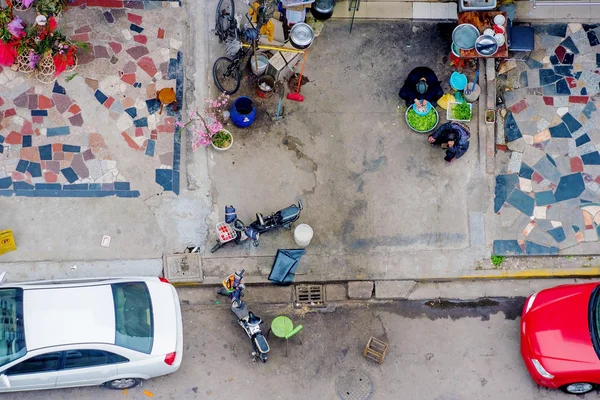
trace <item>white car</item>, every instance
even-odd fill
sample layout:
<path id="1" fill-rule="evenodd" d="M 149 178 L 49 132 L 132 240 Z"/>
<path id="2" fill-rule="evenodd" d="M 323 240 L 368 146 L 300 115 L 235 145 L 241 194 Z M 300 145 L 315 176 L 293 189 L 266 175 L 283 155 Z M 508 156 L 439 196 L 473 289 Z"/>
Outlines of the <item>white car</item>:
<path id="1" fill-rule="evenodd" d="M 182 317 L 178 296 L 173 286 L 165 278 L 145 277 L 128 277 L 11 283 L 0 284 L 0 392 L 48 389 L 100 385 L 115 389 L 124 389 L 136 386 L 143 380 L 177 371 L 181 364 L 183 348 Z"/>

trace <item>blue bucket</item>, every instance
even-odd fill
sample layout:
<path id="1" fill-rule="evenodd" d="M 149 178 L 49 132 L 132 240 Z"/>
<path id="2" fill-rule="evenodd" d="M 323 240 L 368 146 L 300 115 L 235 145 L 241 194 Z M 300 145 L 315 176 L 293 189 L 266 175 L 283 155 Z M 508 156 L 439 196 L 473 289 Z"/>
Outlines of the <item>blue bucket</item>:
<path id="1" fill-rule="evenodd" d="M 230 116 L 232 123 L 238 127 L 243 128 L 249 127 L 254 121 L 256 117 L 256 108 L 251 98 L 245 96 L 241 96 L 236 99 L 233 103 L 230 112 Z"/>

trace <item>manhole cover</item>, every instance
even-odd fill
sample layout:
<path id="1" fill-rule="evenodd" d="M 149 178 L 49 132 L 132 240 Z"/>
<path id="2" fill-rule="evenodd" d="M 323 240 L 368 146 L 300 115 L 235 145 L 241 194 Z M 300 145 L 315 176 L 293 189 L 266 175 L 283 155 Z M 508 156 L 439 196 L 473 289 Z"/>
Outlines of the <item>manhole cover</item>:
<path id="1" fill-rule="evenodd" d="M 353 369 L 344 375 L 339 377 L 336 381 L 336 391 L 339 397 L 344 400 L 366 400 L 370 399 L 373 392 L 373 385 L 371 379 L 365 372 Z"/>
<path id="2" fill-rule="evenodd" d="M 163 267 L 165 278 L 172 282 L 201 282 L 203 279 L 201 269 L 201 263 L 199 254 L 191 253 L 193 254 L 176 254 L 164 256 Z"/>

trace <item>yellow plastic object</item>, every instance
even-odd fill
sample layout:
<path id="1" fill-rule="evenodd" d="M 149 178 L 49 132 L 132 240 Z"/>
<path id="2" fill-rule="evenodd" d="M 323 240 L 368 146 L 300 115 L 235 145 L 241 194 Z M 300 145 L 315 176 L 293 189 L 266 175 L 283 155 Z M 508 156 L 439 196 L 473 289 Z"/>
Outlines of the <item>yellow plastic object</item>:
<path id="1" fill-rule="evenodd" d="M 3 230 L 5 231 L 0 231 L 0 254 L 3 254 L 11 251 L 15 251 L 17 249 L 15 241 L 13 235 L 12 230 Z"/>
<path id="2" fill-rule="evenodd" d="M 452 94 L 446 93 L 437 101 L 437 105 L 442 108 L 442 109 L 447 110 L 448 106 L 449 103 L 456 102 L 455 98 Z"/>
<path id="3" fill-rule="evenodd" d="M 275 28 L 273 23 L 270 19 L 262 26 L 260 30 L 260 34 L 267 35 L 268 41 L 271 42 L 274 40 L 274 36 Z M 257 11 L 260 5 L 258 2 L 254 2 L 252 8 L 251 6 L 248 13 L 252 18 L 253 22 L 256 23 L 257 19 L 255 8 Z"/>

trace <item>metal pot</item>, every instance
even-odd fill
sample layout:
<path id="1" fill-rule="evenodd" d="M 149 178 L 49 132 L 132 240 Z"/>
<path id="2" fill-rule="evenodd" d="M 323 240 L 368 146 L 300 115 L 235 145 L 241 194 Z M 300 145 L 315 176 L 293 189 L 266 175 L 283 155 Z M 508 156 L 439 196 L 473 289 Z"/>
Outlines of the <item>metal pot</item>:
<path id="1" fill-rule="evenodd" d="M 313 29 L 309 25 L 305 23 L 295 23 L 289 33 L 290 43 L 291 41 L 292 46 L 298 49 L 305 49 L 309 47 L 312 43 L 315 37 Z"/>
<path id="2" fill-rule="evenodd" d="M 311 7 L 311 13 L 315 19 L 323 21 L 329 19 L 333 14 L 334 9 L 335 5 L 335 0 L 315 0 Z"/>

